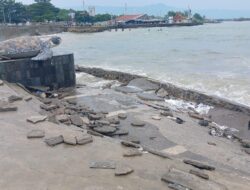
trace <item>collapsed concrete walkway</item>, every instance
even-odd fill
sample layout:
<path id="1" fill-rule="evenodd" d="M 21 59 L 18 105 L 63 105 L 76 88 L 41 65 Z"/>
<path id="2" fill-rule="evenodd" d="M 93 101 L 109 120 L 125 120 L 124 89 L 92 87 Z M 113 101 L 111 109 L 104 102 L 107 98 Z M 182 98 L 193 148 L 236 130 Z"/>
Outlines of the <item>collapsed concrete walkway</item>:
<path id="1" fill-rule="evenodd" d="M 27 190 L 31 189 L 66 190 L 82 189 L 87 190 L 111 190 L 168 189 L 168 184 L 161 180 L 162 176 L 169 172 L 170 167 L 187 172 L 195 167 L 182 163 L 183 159 L 193 159 L 211 164 L 216 167 L 216 171 L 203 171 L 210 176 L 209 182 L 202 180 L 205 184 L 215 182 L 228 189 L 237 189 L 248 190 L 250 185 L 250 170 L 249 166 L 250 156 L 243 151 L 240 143 L 231 141 L 225 138 L 213 137 L 209 135 L 207 128 L 199 126 L 197 120 L 189 117 L 187 113 L 173 111 L 175 117 L 179 117 L 186 122 L 180 125 L 167 117 L 160 116 L 161 120 L 153 120 L 151 116 L 160 115 L 160 111 L 147 105 L 134 94 L 124 94 L 111 89 L 104 89 L 82 86 L 77 90 L 77 94 L 70 97 L 66 97 L 65 100 L 74 100 L 79 104 L 88 106 L 97 112 L 108 112 L 108 116 L 114 116 L 120 113 L 126 113 L 128 117 L 124 120 L 120 120 L 120 126 L 128 131 L 128 135 L 114 138 L 93 136 L 93 142 L 82 146 L 75 146 L 63 144 L 50 148 L 43 140 L 46 138 L 62 135 L 75 136 L 88 133 L 85 127 L 80 128 L 72 125 L 57 124 L 45 121 L 34 124 L 27 122 L 27 118 L 44 114 L 40 108 L 41 102 L 35 97 L 26 101 L 30 95 L 18 86 L 5 83 L 0 89 L 0 100 L 1 106 L 5 105 L 9 97 L 14 95 L 23 97 L 23 100 L 16 101 L 11 104 L 17 107 L 17 111 L 0 112 L 0 169 L 2 173 L 0 181 L 0 189 L 11 190 Z M 128 140 L 132 138 L 138 140 L 142 146 L 146 146 L 170 155 L 174 160 L 165 159 L 146 152 L 142 156 L 130 157 L 124 157 L 123 153 L 131 149 L 120 145 L 120 139 Z M 127 176 L 115 176 L 114 169 L 91 169 L 89 164 L 94 161 L 111 161 L 117 164 L 126 164 L 135 171 Z M 45 130 L 44 139 L 30 139 L 26 137 L 29 132 L 35 129 Z M 134 127 L 130 124 L 136 120 L 145 122 L 145 127 Z M 211 145 L 212 141 L 216 146 Z"/>

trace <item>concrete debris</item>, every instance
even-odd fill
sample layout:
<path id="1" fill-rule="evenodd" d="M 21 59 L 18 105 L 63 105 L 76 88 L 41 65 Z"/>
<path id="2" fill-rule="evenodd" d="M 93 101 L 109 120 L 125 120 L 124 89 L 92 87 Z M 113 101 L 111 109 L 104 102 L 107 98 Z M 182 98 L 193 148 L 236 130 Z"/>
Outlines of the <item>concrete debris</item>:
<path id="1" fill-rule="evenodd" d="M 116 163 L 113 161 L 92 161 L 91 163 L 90 161 L 89 167 L 95 169 L 115 169 L 116 167 Z"/>
<path id="2" fill-rule="evenodd" d="M 0 81 L 0 86 L 3 86 L 4 84 L 4 83 L 1 79 Z"/>
<path id="3" fill-rule="evenodd" d="M 103 117 L 99 114 L 89 114 L 89 119 L 92 120 L 99 120 Z"/>
<path id="4" fill-rule="evenodd" d="M 27 135 L 27 138 L 43 138 L 45 135 L 45 131 L 43 130 L 34 130 L 30 131 Z"/>
<path id="5" fill-rule="evenodd" d="M 138 137 L 132 136 L 125 136 L 127 137 L 123 139 L 123 140 L 137 144 L 140 144 L 140 139 Z"/>
<path id="6" fill-rule="evenodd" d="M 213 166 L 207 165 L 209 164 L 202 163 L 198 161 L 192 160 L 183 160 L 184 163 L 190 165 L 191 165 L 197 168 L 205 170 L 210 170 L 211 171 L 215 170 L 215 167 Z"/>
<path id="7" fill-rule="evenodd" d="M 70 118 L 72 124 L 78 127 L 84 126 L 83 125 L 83 121 L 80 116 L 76 115 L 71 115 Z"/>
<path id="8" fill-rule="evenodd" d="M 91 130 L 88 130 L 87 133 L 91 135 L 100 137 L 104 137 L 104 135 L 95 131 Z"/>
<path id="9" fill-rule="evenodd" d="M 12 103 L 16 101 L 20 101 L 24 99 L 23 98 L 19 96 L 13 95 L 9 97 L 8 98 L 9 103 Z"/>
<path id="10" fill-rule="evenodd" d="M 49 146 L 53 146 L 52 147 L 60 144 L 64 142 L 63 136 L 61 134 L 60 136 L 54 137 L 52 137 L 47 139 L 46 138 L 44 142 Z"/>
<path id="11" fill-rule="evenodd" d="M 122 176 L 130 174 L 134 171 L 131 167 L 123 164 L 117 164 L 115 170 L 115 176 Z"/>
<path id="12" fill-rule="evenodd" d="M 131 149 L 127 151 L 122 155 L 125 157 L 131 157 L 142 156 L 142 151 L 141 151 L 137 149 Z"/>
<path id="13" fill-rule="evenodd" d="M 163 111 L 160 113 L 162 116 L 169 117 L 174 117 L 173 113 L 171 112 L 173 111 Z"/>
<path id="14" fill-rule="evenodd" d="M 56 115 L 56 120 L 62 123 L 67 122 L 69 119 L 70 118 L 66 115 Z"/>
<path id="15" fill-rule="evenodd" d="M 78 145 L 83 145 L 93 142 L 93 140 L 92 136 L 87 134 L 85 135 L 81 134 L 81 135 L 76 136 L 76 140 Z"/>
<path id="16" fill-rule="evenodd" d="M 4 106 L 0 106 L 0 112 L 11 112 L 16 111 L 19 109 L 15 106 L 10 105 L 6 105 Z"/>
<path id="17" fill-rule="evenodd" d="M 72 135 L 65 134 L 64 136 L 63 134 L 63 140 L 65 144 L 72 145 L 76 145 L 77 144 L 76 139 L 76 137 Z"/>
<path id="18" fill-rule="evenodd" d="M 196 113 L 190 112 L 188 112 L 188 115 L 192 118 L 200 120 L 204 120 L 204 117 Z"/>
<path id="19" fill-rule="evenodd" d="M 151 117 L 153 118 L 151 119 L 156 120 L 161 120 L 162 119 L 159 115 L 155 115 Z"/>
<path id="20" fill-rule="evenodd" d="M 213 123 L 210 124 L 210 128 L 211 128 L 209 132 L 210 135 L 213 136 L 221 137 L 225 137 L 229 139 L 231 139 L 235 137 L 239 131 L 237 129 L 231 128 L 225 126 L 221 126 L 213 122 Z"/>
<path id="21" fill-rule="evenodd" d="M 137 127 L 144 127 L 145 126 L 145 122 L 138 120 L 134 120 L 131 124 L 132 126 Z"/>
<path id="22" fill-rule="evenodd" d="M 187 173 L 183 171 L 175 169 L 176 168 L 171 168 L 168 173 L 162 176 L 162 181 L 166 182 L 168 184 L 172 184 L 177 187 L 184 187 L 178 189 L 201 190 L 227 190 L 227 186 L 226 188 L 224 185 L 211 181 L 202 179 L 192 174 Z"/>
<path id="23" fill-rule="evenodd" d="M 125 120 L 127 118 L 127 114 L 125 113 L 119 113 L 118 116 L 119 119 Z"/>
<path id="24" fill-rule="evenodd" d="M 165 98 L 169 96 L 168 92 L 163 88 L 161 88 L 156 91 L 156 95 L 162 98 Z"/>
<path id="25" fill-rule="evenodd" d="M 100 125 L 110 125 L 110 122 L 106 120 L 99 120 L 95 122 L 97 123 L 95 124 Z"/>
<path id="26" fill-rule="evenodd" d="M 47 105 L 51 104 L 52 102 L 52 100 L 47 98 L 43 98 L 45 99 L 41 99 L 41 102 Z"/>
<path id="27" fill-rule="evenodd" d="M 135 148 L 141 148 L 141 146 L 137 144 L 131 142 L 125 141 L 121 141 L 121 143 L 123 146 Z"/>
<path id="28" fill-rule="evenodd" d="M 68 99 L 67 102 L 72 105 L 77 105 L 77 101 L 74 99 Z"/>
<path id="29" fill-rule="evenodd" d="M 197 176 L 206 180 L 209 180 L 209 176 L 201 171 L 197 170 L 190 170 L 189 173 Z"/>
<path id="30" fill-rule="evenodd" d="M 32 116 L 28 118 L 27 117 L 27 121 L 34 124 L 38 124 L 37 123 L 45 121 L 47 118 L 47 116 Z"/>
<path id="31" fill-rule="evenodd" d="M 47 111 L 51 111 L 57 109 L 57 106 L 55 105 L 48 105 L 42 104 L 41 103 L 40 108 Z"/>

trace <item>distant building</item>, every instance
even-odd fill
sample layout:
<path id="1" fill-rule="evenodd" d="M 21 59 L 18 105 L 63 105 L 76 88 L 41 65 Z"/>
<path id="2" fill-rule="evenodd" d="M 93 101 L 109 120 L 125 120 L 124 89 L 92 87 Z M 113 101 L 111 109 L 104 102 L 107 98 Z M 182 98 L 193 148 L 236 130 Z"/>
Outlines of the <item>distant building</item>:
<path id="1" fill-rule="evenodd" d="M 121 24 L 132 24 L 141 23 L 144 19 L 144 21 L 148 19 L 149 18 L 148 15 L 144 14 L 138 14 L 134 15 L 124 15 L 116 18 L 115 21 L 116 23 Z"/>
<path id="2" fill-rule="evenodd" d="M 184 22 L 187 18 L 182 15 L 183 14 L 177 13 L 173 18 L 173 22 L 176 23 L 184 23 Z"/>

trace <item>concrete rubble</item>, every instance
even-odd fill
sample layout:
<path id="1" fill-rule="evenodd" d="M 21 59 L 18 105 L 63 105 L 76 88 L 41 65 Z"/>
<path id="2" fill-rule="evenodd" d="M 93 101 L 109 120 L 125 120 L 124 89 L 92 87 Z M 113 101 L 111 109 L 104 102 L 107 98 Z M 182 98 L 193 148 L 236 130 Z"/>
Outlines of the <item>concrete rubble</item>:
<path id="1" fill-rule="evenodd" d="M 147 190 L 156 189 L 160 190 L 169 189 L 188 190 L 186 189 L 213 190 L 240 189 L 248 190 L 250 185 L 249 178 L 249 154 L 250 146 L 249 139 L 232 130 L 233 126 L 228 126 L 227 130 L 220 127 L 225 125 L 213 120 L 213 118 L 189 109 L 183 111 L 173 109 L 162 100 L 169 98 L 169 93 L 154 82 L 139 78 L 127 83 L 127 91 L 117 90 L 117 87 L 112 85 L 108 88 L 96 88 L 86 85 L 79 85 L 74 94 L 64 95 L 68 92 L 46 92 L 44 97 L 36 97 L 13 84 L 6 84 L 0 87 L 0 103 L 0 157 L 4 159 L 0 160 L 0 170 L 4 171 L 0 183 L 0 189 L 16 189 L 20 190 L 43 189 L 65 190 L 70 189 L 101 189 L 106 190 L 125 189 L 132 190 L 143 189 Z M 16 95 L 20 97 L 30 97 L 20 102 Z M 147 98 L 141 98 L 139 94 L 146 94 Z M 214 129 L 216 135 L 210 135 Z M 16 180 L 10 183 L 14 176 Z M 123 83 L 121 87 L 126 87 Z"/>

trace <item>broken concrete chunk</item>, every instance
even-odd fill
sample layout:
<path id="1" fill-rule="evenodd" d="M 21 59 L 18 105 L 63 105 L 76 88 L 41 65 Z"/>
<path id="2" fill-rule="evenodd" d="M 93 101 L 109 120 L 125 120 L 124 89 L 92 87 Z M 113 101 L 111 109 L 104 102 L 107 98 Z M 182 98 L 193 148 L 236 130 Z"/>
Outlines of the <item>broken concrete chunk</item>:
<path id="1" fill-rule="evenodd" d="M 197 176 L 204 179 L 208 180 L 209 178 L 209 176 L 201 171 L 195 170 L 190 170 L 189 173 Z"/>
<path id="2" fill-rule="evenodd" d="M 48 105 L 42 104 L 41 103 L 40 108 L 45 110 L 48 111 L 54 110 L 58 108 L 57 107 L 56 105 Z"/>
<path id="3" fill-rule="evenodd" d="M 168 173 L 162 176 L 162 180 L 168 184 L 173 184 L 178 186 L 185 187 L 184 189 L 195 190 L 227 190 L 227 189 L 224 185 L 211 181 L 202 179 L 196 176 L 183 171 L 182 171 L 172 168 Z"/>
<path id="4" fill-rule="evenodd" d="M 90 122 L 88 118 L 86 117 L 81 117 L 82 120 L 84 124 L 88 125 Z"/>
<path id="5" fill-rule="evenodd" d="M 0 106 L 0 112 L 9 112 L 16 111 L 19 109 L 15 106 L 7 105 L 3 106 Z"/>
<path id="6" fill-rule="evenodd" d="M 92 161 L 91 163 L 90 161 L 89 167 L 95 169 L 115 169 L 116 167 L 116 163 L 113 161 Z"/>
<path id="7" fill-rule="evenodd" d="M 130 167 L 126 165 L 121 164 L 117 164 L 115 170 L 115 176 L 121 176 L 131 174 L 134 170 Z"/>
<path id="8" fill-rule="evenodd" d="M 30 131 L 27 135 L 27 138 L 43 138 L 45 135 L 45 131 L 43 130 L 34 130 Z"/>
<path id="9" fill-rule="evenodd" d="M 197 168 L 207 170 L 215 170 L 215 167 L 208 165 L 204 163 L 198 162 L 200 161 L 190 160 L 183 160 L 184 163 L 190 165 L 191 165 Z"/>
<path id="10" fill-rule="evenodd" d="M 84 135 L 83 134 L 81 135 L 76 136 L 76 140 L 78 145 L 83 145 L 93 142 L 93 139 L 91 135 L 86 135 L 88 134 Z"/>
<path id="11" fill-rule="evenodd" d="M 172 157 L 165 153 L 154 149 L 152 149 L 148 147 L 145 147 L 144 145 L 143 149 L 148 152 L 154 155 L 164 158 L 172 160 Z"/>
<path id="12" fill-rule="evenodd" d="M 28 102 L 32 100 L 33 98 L 30 96 L 28 96 L 23 99 L 27 102 Z"/>
<path id="13" fill-rule="evenodd" d="M 103 117 L 99 114 L 89 114 L 89 119 L 92 120 L 99 120 Z"/>
<path id="14" fill-rule="evenodd" d="M 141 146 L 137 144 L 131 142 L 125 141 L 121 141 L 121 143 L 123 146 L 137 148 L 141 148 Z"/>
<path id="15" fill-rule="evenodd" d="M 4 84 L 4 83 L 1 79 L 0 81 L 0 86 L 3 86 Z"/>
<path id="16" fill-rule="evenodd" d="M 125 157 L 131 157 L 142 156 L 142 152 L 140 150 L 136 149 L 132 149 L 127 151 L 122 155 Z"/>
<path id="17" fill-rule="evenodd" d="M 37 123 L 45 121 L 47 118 L 47 116 L 32 116 L 28 118 L 27 117 L 27 121 L 33 123 L 33 124 L 37 124 Z"/>
<path id="18" fill-rule="evenodd" d="M 167 116 L 172 117 L 173 117 L 173 115 L 172 111 L 163 111 L 160 113 L 162 116 L 169 117 Z"/>
<path id="19" fill-rule="evenodd" d="M 116 128 L 108 126 L 105 126 L 101 127 L 97 127 L 93 129 L 95 131 L 102 134 L 110 134 L 115 132 L 116 130 Z"/>
<path id="20" fill-rule="evenodd" d="M 156 120 L 161 120 L 161 117 L 157 115 L 155 115 L 151 117 L 153 118 L 151 119 Z"/>
<path id="21" fill-rule="evenodd" d="M 131 124 L 132 126 L 137 127 L 144 127 L 145 125 L 146 124 L 142 121 L 138 120 L 134 120 Z"/>
<path id="22" fill-rule="evenodd" d="M 55 146 L 64 142 L 63 136 L 61 134 L 60 136 L 48 138 L 49 139 L 45 139 L 45 143 L 49 146 Z"/>
<path id="23" fill-rule="evenodd" d="M 56 120 L 62 123 L 67 122 L 69 119 L 70 118 L 66 115 L 57 115 L 56 118 Z"/>
<path id="24" fill-rule="evenodd" d="M 137 144 L 140 144 L 140 139 L 138 137 L 132 136 L 128 136 L 124 139 L 123 140 Z"/>
<path id="25" fill-rule="evenodd" d="M 73 116 L 70 116 L 71 123 L 76 126 L 79 127 L 83 126 L 83 122 L 80 116 L 76 115 L 71 115 Z"/>
<path id="26" fill-rule="evenodd" d="M 164 99 L 160 97 L 159 98 L 156 94 L 150 93 L 141 93 L 137 94 L 138 98 L 142 99 L 140 100 L 151 101 L 164 101 Z"/>
<path id="27" fill-rule="evenodd" d="M 63 140 L 65 144 L 72 145 L 76 145 L 77 144 L 75 136 L 71 135 L 63 135 Z"/>
<path id="28" fill-rule="evenodd" d="M 13 95 L 9 97 L 8 100 L 11 104 L 12 103 L 16 101 L 21 101 L 23 98 L 19 96 Z"/>
<path id="29" fill-rule="evenodd" d="M 127 118 L 127 114 L 125 113 L 119 113 L 118 116 L 119 119 L 123 119 L 123 120 Z"/>
<path id="30" fill-rule="evenodd" d="M 200 115 L 196 113 L 190 112 L 187 114 L 192 118 L 202 120 L 204 119 L 203 116 Z"/>

